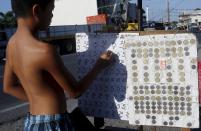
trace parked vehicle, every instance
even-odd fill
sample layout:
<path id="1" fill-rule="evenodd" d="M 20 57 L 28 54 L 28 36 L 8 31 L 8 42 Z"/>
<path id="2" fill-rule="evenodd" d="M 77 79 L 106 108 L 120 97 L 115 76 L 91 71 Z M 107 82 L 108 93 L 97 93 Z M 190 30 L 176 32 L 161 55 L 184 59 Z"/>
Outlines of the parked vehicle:
<path id="1" fill-rule="evenodd" d="M 6 48 L 8 41 L 7 35 L 5 31 L 0 31 L 0 62 L 2 62 L 2 61 L 5 57 Z"/>
<path id="2" fill-rule="evenodd" d="M 0 48 L 6 47 L 8 39 L 7 36 L 6 32 L 2 31 L 0 31 Z"/>
<path id="3" fill-rule="evenodd" d="M 201 32 L 201 27 L 198 27 L 200 26 L 196 23 L 192 23 L 188 25 L 188 31 L 191 32 L 196 33 L 197 32 Z"/>
<path id="4" fill-rule="evenodd" d="M 164 24 L 159 22 L 148 22 L 147 24 L 146 22 L 143 26 L 145 30 L 165 30 Z"/>
<path id="5" fill-rule="evenodd" d="M 190 26 L 189 31 L 194 33 L 199 32 L 201 32 L 201 29 L 200 31 L 199 27 L 191 27 Z"/>

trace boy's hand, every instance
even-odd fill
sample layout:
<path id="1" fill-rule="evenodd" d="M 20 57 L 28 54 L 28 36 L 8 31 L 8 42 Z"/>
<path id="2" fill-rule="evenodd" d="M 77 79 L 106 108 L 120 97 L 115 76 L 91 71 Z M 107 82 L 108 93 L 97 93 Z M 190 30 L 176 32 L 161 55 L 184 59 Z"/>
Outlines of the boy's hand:
<path id="1" fill-rule="evenodd" d="M 96 62 L 95 67 L 96 68 L 100 70 L 104 69 L 113 63 L 114 63 L 114 55 L 112 51 L 108 51 L 103 53 L 102 53 L 99 58 L 98 58 Z"/>

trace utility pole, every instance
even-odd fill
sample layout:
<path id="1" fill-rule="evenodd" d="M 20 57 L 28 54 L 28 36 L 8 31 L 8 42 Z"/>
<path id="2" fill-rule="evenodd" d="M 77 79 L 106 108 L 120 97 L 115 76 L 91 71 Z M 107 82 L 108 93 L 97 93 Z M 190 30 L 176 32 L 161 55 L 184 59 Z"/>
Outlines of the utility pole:
<path id="1" fill-rule="evenodd" d="M 168 23 L 170 23 L 170 4 L 169 0 L 167 0 L 167 11 Z"/>
<path id="2" fill-rule="evenodd" d="M 146 18 L 147 24 L 149 21 L 149 8 L 150 7 L 146 6 Z"/>
<path id="3" fill-rule="evenodd" d="M 142 23 L 143 25 L 143 19 L 142 6 L 142 0 L 138 0 L 138 11 L 137 9 L 138 13 L 138 27 L 139 25 L 138 30 L 141 31 L 143 30 Z"/>

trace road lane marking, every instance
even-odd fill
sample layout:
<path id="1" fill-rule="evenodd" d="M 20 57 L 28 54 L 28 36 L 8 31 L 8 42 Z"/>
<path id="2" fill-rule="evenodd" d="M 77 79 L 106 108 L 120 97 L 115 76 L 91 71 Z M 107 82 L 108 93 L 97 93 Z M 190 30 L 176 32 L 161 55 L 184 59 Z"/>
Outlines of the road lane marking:
<path id="1" fill-rule="evenodd" d="M 19 105 L 11 107 L 10 107 L 6 109 L 0 110 L 0 113 L 4 113 L 10 111 L 23 107 L 28 105 L 28 103 L 24 103 Z"/>

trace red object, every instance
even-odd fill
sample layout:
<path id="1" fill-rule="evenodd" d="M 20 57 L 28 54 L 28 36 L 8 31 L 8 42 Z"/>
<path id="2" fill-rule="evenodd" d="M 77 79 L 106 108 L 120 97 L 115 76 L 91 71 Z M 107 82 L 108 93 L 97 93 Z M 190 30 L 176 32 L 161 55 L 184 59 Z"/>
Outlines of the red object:
<path id="1" fill-rule="evenodd" d="M 198 84 L 199 90 L 199 101 L 201 105 L 201 61 L 198 61 L 198 82 L 199 86 Z"/>
<path id="2" fill-rule="evenodd" d="M 166 60 L 160 60 L 160 69 L 163 70 L 166 68 Z"/>
<path id="3" fill-rule="evenodd" d="M 90 16 L 86 18 L 87 20 L 87 24 L 106 24 L 107 22 L 107 18 L 106 14 L 100 14 L 102 15 Z"/>

